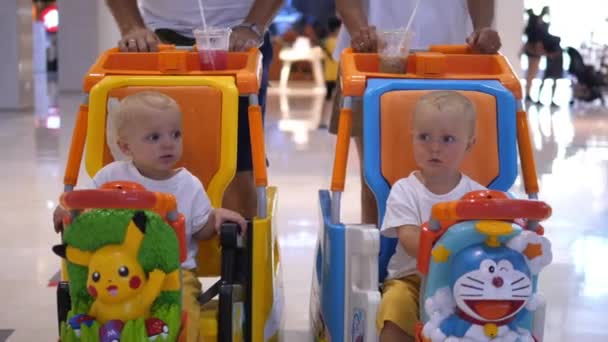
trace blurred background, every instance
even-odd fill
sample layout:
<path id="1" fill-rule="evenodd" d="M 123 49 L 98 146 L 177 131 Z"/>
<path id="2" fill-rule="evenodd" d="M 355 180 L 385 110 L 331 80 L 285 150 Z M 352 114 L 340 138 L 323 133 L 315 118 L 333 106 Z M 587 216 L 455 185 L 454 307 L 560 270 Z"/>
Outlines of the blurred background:
<path id="1" fill-rule="evenodd" d="M 554 216 L 545 226 L 554 246 L 554 262 L 542 276 L 541 287 L 549 299 L 545 341 L 608 341 L 608 276 L 602 262 L 608 258 L 608 235 L 604 228 L 608 215 L 608 112 L 603 103 L 608 74 L 608 14 L 605 10 L 605 0 L 496 0 L 494 25 L 504 42 L 501 51 L 521 77 L 523 87 L 530 89 L 526 100 L 541 188 L 540 197 L 552 204 Z M 80 103 L 83 75 L 101 52 L 116 45 L 119 33 L 104 1 L 62 0 L 3 0 L 0 9 L 0 31 L 3 35 L 0 51 L 0 159 L 5 168 L 0 168 L 0 224 L 0 301 L 5 306 L 0 315 L 0 341 L 44 341 L 56 331 L 54 289 L 48 286 L 58 276 L 59 260 L 50 253 L 50 246 L 60 239 L 51 229 L 51 214 L 62 188 L 62 178 L 76 112 Z M 336 80 L 337 67 L 331 57 L 340 23 L 332 0 L 287 0 L 270 28 L 274 50 L 265 127 L 271 182 L 280 188 L 279 221 L 287 302 L 285 321 L 286 341 L 308 340 L 308 305 L 314 249 L 318 230 L 317 190 L 329 185 L 335 137 L 327 133 L 328 118 L 334 99 L 332 90 L 325 84 Z M 350 157 L 344 203 L 349 203 L 343 214 L 346 221 L 356 221 L 359 216 L 359 172 L 355 152 Z M 527 39 L 539 28 L 546 31 L 547 44 L 535 45 Z M 550 77 L 555 67 L 565 70 L 556 77 Z M 519 180 L 514 191 L 522 190 Z"/>

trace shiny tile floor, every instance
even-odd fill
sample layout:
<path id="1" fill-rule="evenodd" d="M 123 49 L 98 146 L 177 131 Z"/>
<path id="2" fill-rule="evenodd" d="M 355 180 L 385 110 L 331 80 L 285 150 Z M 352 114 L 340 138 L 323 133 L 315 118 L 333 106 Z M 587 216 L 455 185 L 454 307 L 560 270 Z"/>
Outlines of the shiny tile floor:
<path id="1" fill-rule="evenodd" d="M 608 232 L 603 225 L 608 219 L 608 110 L 586 105 L 568 108 L 569 85 L 565 80 L 558 85 L 558 109 L 535 105 L 528 109 L 538 170 L 540 175 L 541 198 L 553 205 L 553 217 L 544 225 L 553 245 L 554 262 L 542 275 L 540 287 L 548 299 L 545 334 L 545 341 L 608 341 L 608 273 L 604 264 L 608 258 Z M 0 263 L 0 342 L 8 336 L 8 341 L 51 341 L 56 335 L 55 289 L 46 286 L 59 269 L 59 260 L 50 252 L 50 246 L 59 240 L 51 228 L 51 213 L 61 189 L 63 170 L 70 141 L 75 111 L 81 98 L 77 95 L 57 95 L 53 81 L 47 84 L 45 74 L 37 75 L 35 110 L 27 112 L 0 112 L 0 142 L 1 150 L 0 187 L 3 195 L 0 199 Z M 266 135 L 271 183 L 277 185 L 280 191 L 278 216 L 280 241 L 282 247 L 287 306 L 285 319 L 286 341 L 308 341 L 308 300 L 314 246 L 318 229 L 317 189 L 328 187 L 335 138 L 323 130 L 317 129 L 323 102 L 320 98 L 293 98 L 281 109 L 279 96 L 270 94 L 266 126 Z M 356 223 L 359 210 L 357 198 L 359 177 L 355 154 L 351 153 L 344 203 L 343 219 Z M 520 181 L 513 189 L 521 194 Z M 541 99 L 548 104 L 547 94 L 543 93 Z M 83 175 L 81 184 L 87 185 L 88 179 Z"/>

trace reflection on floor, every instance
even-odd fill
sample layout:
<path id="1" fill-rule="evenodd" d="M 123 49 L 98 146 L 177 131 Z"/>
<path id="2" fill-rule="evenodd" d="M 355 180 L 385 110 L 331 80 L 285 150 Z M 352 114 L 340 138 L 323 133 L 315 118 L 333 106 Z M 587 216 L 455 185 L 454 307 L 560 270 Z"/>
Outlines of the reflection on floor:
<path id="1" fill-rule="evenodd" d="M 540 286 L 549 302 L 546 320 L 545 341 L 608 341 L 608 274 L 603 263 L 608 259 L 608 232 L 603 225 L 608 219 L 608 110 L 590 105 L 580 105 L 573 109 L 567 106 L 569 91 L 568 82 L 559 82 L 557 99 L 560 109 L 533 105 L 528 109 L 541 187 L 541 197 L 552 205 L 554 215 L 544 226 L 554 246 L 554 262 L 542 275 Z M 59 193 L 76 110 L 81 99 L 76 95 L 56 95 L 53 82 L 48 84 L 43 76 L 39 75 L 36 84 L 36 109 L 27 113 L 0 112 L 0 138 L 3 166 L 0 170 L 0 186 L 5 194 L 0 200 L 0 261 L 0 301 L 4 304 L 0 316 L 0 329 L 16 329 L 9 341 L 47 341 L 53 339 L 57 330 L 54 288 L 47 288 L 48 280 L 58 271 L 59 261 L 50 251 L 50 246 L 59 240 L 51 228 L 51 213 Z M 324 99 L 299 95 L 289 98 L 289 106 L 281 108 L 279 95 L 270 95 L 266 126 L 266 138 L 270 165 L 269 174 L 271 183 L 279 187 L 279 222 L 287 302 L 285 319 L 286 341 L 306 341 L 308 337 L 308 300 L 314 246 L 318 229 L 317 191 L 329 185 L 335 137 L 316 127 L 327 119 L 321 115 Z M 355 222 L 358 217 L 358 172 L 355 153 L 351 153 L 344 199 L 344 216 L 346 221 Z M 518 193 L 522 192 L 519 180 L 513 190 Z M 0 330 L 0 342 L 7 335 Z M 89 183 L 83 173 L 83 185 Z"/>

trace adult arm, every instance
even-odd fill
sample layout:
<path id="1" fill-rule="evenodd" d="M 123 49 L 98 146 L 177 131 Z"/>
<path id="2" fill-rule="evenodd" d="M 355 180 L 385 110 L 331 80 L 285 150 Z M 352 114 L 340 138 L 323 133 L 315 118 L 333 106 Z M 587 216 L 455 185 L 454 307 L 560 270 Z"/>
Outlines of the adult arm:
<path id="1" fill-rule="evenodd" d="M 149 29 L 145 25 L 137 4 L 137 0 L 106 0 L 106 3 L 116 21 L 121 33 L 121 38 L 118 44 L 120 51 L 138 52 L 154 51 L 158 51 L 159 38 Z"/>
<path id="2" fill-rule="evenodd" d="M 372 52 L 377 50 L 377 40 L 376 29 L 374 26 L 370 26 L 368 22 L 362 0 L 336 0 L 336 8 L 341 17 L 343 22 L 351 37 L 351 47 L 358 52 Z"/>
<path id="3" fill-rule="evenodd" d="M 466 40 L 467 44 L 476 52 L 488 54 L 494 54 L 501 48 L 501 41 L 497 32 L 491 28 L 494 17 L 495 0 L 469 0 L 467 1 L 469 13 L 473 24 L 474 31 Z"/>
<path id="4" fill-rule="evenodd" d="M 483 29 L 481 28 L 491 27 L 494 17 L 494 0 L 468 0 L 468 5 L 469 13 L 471 17 L 474 29 L 474 30 Z"/>
<path id="5" fill-rule="evenodd" d="M 252 47 L 259 46 L 262 42 L 264 33 L 274 18 L 277 12 L 282 7 L 284 0 L 255 0 L 249 12 L 245 18 L 244 22 L 250 24 L 254 24 L 257 30 L 246 26 L 238 26 L 233 29 L 230 39 L 230 50 L 235 51 L 244 51 Z"/>

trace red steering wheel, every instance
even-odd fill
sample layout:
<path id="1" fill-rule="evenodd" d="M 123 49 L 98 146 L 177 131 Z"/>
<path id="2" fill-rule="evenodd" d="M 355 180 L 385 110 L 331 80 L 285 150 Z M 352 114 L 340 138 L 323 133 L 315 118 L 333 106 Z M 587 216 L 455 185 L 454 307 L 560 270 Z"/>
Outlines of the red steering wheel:
<path id="1" fill-rule="evenodd" d="M 174 211 L 177 209 L 175 197 L 171 194 L 159 193 L 148 191 L 141 185 L 137 183 L 124 181 L 117 181 L 103 184 L 100 189 L 90 189 L 70 191 L 62 194 L 60 198 L 60 202 L 62 206 L 68 209 L 85 209 L 89 208 L 110 209 L 146 209 L 153 210 L 162 214 Z"/>
<path id="2" fill-rule="evenodd" d="M 505 220 L 526 219 L 534 221 L 540 221 L 546 219 L 551 216 L 552 211 L 550 206 L 544 202 L 535 200 L 511 199 L 503 192 L 491 190 L 484 190 L 471 192 L 464 196 L 461 200 L 441 203 L 434 205 L 432 209 L 432 219 L 440 221 L 483 220 Z"/>
<path id="3" fill-rule="evenodd" d="M 431 252 L 434 244 L 448 227 L 459 221 L 476 220 L 497 220 L 514 221 L 528 229 L 535 231 L 539 234 L 543 234 L 543 229 L 537 223 L 551 216 L 551 207 L 542 201 L 530 200 L 511 199 L 503 192 L 491 190 L 469 192 L 459 200 L 450 202 L 445 202 L 434 205 L 432 209 L 431 220 L 422 226 L 417 263 L 418 270 L 423 274 L 428 274 Z M 526 219 L 526 222 L 518 223 L 522 219 Z"/>
<path id="4" fill-rule="evenodd" d="M 187 256 L 185 234 L 185 220 L 183 216 L 177 212 L 176 197 L 170 194 L 147 191 L 142 185 L 134 182 L 122 181 L 116 181 L 103 184 L 99 189 L 90 189 L 70 191 L 62 194 L 60 198 L 60 202 L 63 207 L 69 210 L 86 209 L 134 209 L 151 210 L 166 218 L 168 222 L 174 230 L 178 239 L 180 248 L 180 262 L 184 262 Z M 64 224 L 68 225 L 72 218 L 68 214 L 64 219 Z"/>

